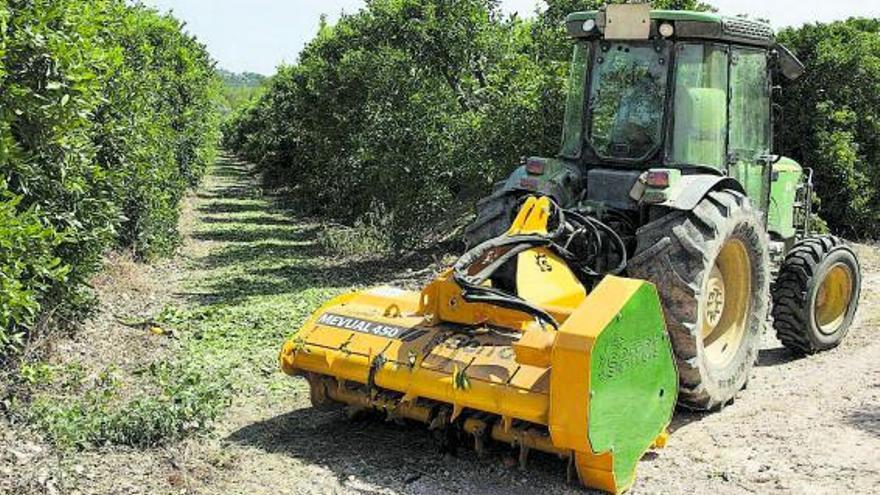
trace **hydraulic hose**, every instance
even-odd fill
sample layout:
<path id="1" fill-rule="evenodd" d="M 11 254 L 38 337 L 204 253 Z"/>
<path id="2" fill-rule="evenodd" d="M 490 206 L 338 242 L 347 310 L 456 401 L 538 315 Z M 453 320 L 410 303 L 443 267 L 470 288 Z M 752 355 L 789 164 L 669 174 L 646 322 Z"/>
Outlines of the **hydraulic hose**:
<path id="1" fill-rule="evenodd" d="M 453 267 L 453 278 L 462 289 L 462 297 L 466 302 L 490 304 L 526 313 L 558 329 L 558 323 L 550 314 L 516 295 L 499 289 L 483 285 L 498 269 L 523 251 L 539 247 L 549 248 L 562 258 L 573 270 L 588 278 L 596 278 L 609 274 L 619 274 L 625 269 L 627 262 L 626 246 L 619 234 L 606 224 L 597 219 L 571 209 L 563 209 L 550 198 L 553 209 L 551 216 L 556 221 L 556 229 L 546 234 L 510 235 L 506 233 L 483 242 L 463 254 Z M 620 261 L 614 268 L 604 269 L 594 264 L 608 250 L 619 256 Z M 485 263 L 472 273 L 475 264 L 481 262 Z M 604 239 L 612 240 L 609 246 Z"/>

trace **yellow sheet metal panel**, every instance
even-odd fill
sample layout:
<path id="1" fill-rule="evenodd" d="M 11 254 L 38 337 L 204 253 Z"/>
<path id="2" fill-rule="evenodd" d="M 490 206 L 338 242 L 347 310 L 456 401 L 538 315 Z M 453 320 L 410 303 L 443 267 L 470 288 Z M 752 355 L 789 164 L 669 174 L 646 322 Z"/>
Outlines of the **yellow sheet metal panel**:
<path id="1" fill-rule="evenodd" d="M 322 309 L 332 306 L 358 308 L 352 310 L 381 314 L 388 317 L 413 316 L 419 315 L 419 307 L 420 293 L 385 286 L 362 291 L 355 292 L 340 296 L 333 300 L 331 304 L 325 305 Z"/>
<path id="2" fill-rule="evenodd" d="M 476 377 L 469 377 L 469 387 L 465 389 L 453 387 L 452 373 L 441 372 L 418 367 L 408 371 L 398 369 L 394 370 L 386 366 L 376 374 L 376 384 L 381 387 L 401 392 L 413 396 L 422 397 L 458 406 L 543 424 L 547 423 L 548 395 L 534 390 L 524 391 L 510 385 L 483 380 Z"/>
<path id="3" fill-rule="evenodd" d="M 526 365 L 521 365 L 517 372 L 512 378 L 510 382 L 511 386 L 519 389 L 524 392 L 534 392 L 544 394 L 549 394 L 551 370 L 549 368 Z"/>
<path id="4" fill-rule="evenodd" d="M 530 329 L 525 332 L 520 339 L 513 344 L 516 360 L 519 364 L 526 364 L 535 366 L 548 367 L 551 365 L 551 354 L 557 333 L 546 329 Z"/>
<path id="5" fill-rule="evenodd" d="M 371 379 L 378 387 L 399 392 L 411 397 L 421 397 L 447 403 L 458 409 L 469 408 L 546 425 L 548 406 L 547 383 L 550 370 L 524 366 L 516 362 L 512 344 L 519 332 L 482 331 L 478 328 L 468 334 L 441 326 L 394 327 L 409 317 L 392 318 L 372 316 L 373 320 L 365 320 L 355 304 L 348 303 L 344 306 L 325 307 L 322 313 L 311 319 L 312 327 L 303 330 L 304 337 L 298 342 L 290 341 L 283 347 L 281 359 L 283 368 L 288 372 L 307 371 L 363 384 Z M 456 374 L 468 383 L 467 387 L 456 386 Z"/>
<path id="6" fill-rule="evenodd" d="M 419 311 L 427 317 L 433 317 L 432 321 L 437 322 L 441 321 L 471 326 L 488 325 L 506 328 L 522 332 L 535 322 L 533 317 L 522 312 L 514 310 L 482 303 L 468 303 L 461 298 L 461 288 L 450 278 L 441 276 L 426 287 L 423 291 L 422 296 L 423 304 Z M 543 308 L 558 321 L 563 321 L 569 316 L 571 308 L 567 306 L 548 305 Z"/>
<path id="7" fill-rule="evenodd" d="M 503 339 L 489 337 L 475 345 L 473 340 L 467 342 L 464 351 L 465 355 L 471 355 L 473 359 L 467 368 L 466 372 L 469 377 L 494 383 L 507 384 L 518 370 L 520 366 L 515 359 L 515 354 L 512 348 L 510 339 Z"/>
<path id="8" fill-rule="evenodd" d="M 583 300 L 586 295 L 584 287 L 571 271 L 566 263 L 550 249 L 544 248 L 537 248 L 524 251 L 517 256 L 517 268 L 516 281 L 518 295 L 529 302 L 542 306 L 555 306 L 571 308 L 576 308 Z"/>
<path id="9" fill-rule="evenodd" d="M 584 485 L 610 493 L 615 494 L 620 492 L 613 468 L 614 462 L 614 458 L 612 453 L 595 454 L 591 452 L 576 452 L 575 457 L 575 462 L 580 480 Z"/>
<path id="10" fill-rule="evenodd" d="M 550 199 L 544 196 L 537 198 L 531 195 L 522 206 L 507 233 L 508 236 L 522 235 L 547 234 L 548 230 L 547 225 L 552 212 Z"/>

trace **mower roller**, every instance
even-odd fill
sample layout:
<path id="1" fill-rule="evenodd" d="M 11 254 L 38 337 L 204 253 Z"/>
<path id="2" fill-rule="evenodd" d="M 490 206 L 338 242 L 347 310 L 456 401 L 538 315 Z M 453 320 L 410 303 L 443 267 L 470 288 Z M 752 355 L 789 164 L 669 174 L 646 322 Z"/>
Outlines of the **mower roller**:
<path id="1" fill-rule="evenodd" d="M 780 342 L 797 356 L 835 348 L 846 335 L 856 314 L 862 276 L 856 255 L 840 238 L 815 232 L 812 172 L 773 148 L 773 99 L 781 90 L 776 79 L 796 80 L 806 69 L 763 22 L 702 12 L 652 10 L 649 4 L 619 4 L 567 16 L 566 28 L 574 43 L 561 150 L 555 158 L 529 157 L 477 205 L 476 219 L 465 229 L 466 254 L 419 293 L 384 287 L 338 297 L 317 311 L 282 349 L 283 371 L 307 377 L 315 405 L 344 403 L 352 410 L 381 411 L 390 418 L 415 419 L 442 431 L 465 432 L 481 453 L 488 438 L 518 447 L 523 464 L 530 449 L 566 457 L 570 472 L 586 485 L 617 493 L 631 485 L 637 461 L 648 448 L 663 445 L 674 405 L 711 412 L 732 403 L 750 378 L 769 314 Z"/>

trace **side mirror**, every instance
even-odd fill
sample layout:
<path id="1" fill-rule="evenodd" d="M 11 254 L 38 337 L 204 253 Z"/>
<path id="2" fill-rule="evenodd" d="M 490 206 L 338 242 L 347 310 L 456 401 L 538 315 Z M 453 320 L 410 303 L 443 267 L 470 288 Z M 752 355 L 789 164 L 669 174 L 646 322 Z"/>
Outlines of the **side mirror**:
<path id="1" fill-rule="evenodd" d="M 786 47 L 780 44 L 776 44 L 775 48 L 777 52 L 777 61 L 779 70 L 788 80 L 796 80 L 804 74 L 805 68 L 802 62 Z"/>

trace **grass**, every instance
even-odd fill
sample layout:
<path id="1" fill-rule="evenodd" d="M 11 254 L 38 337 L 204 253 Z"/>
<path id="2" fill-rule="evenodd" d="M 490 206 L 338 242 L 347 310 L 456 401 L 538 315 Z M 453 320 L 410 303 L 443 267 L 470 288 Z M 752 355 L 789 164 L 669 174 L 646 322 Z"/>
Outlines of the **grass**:
<path id="1" fill-rule="evenodd" d="M 390 230 L 393 224 L 393 218 L 381 210 L 367 213 L 351 227 L 343 225 L 326 225 L 318 236 L 318 242 L 326 250 L 343 256 L 356 257 L 384 257 L 390 255 L 393 251 L 393 241 Z"/>
<path id="2" fill-rule="evenodd" d="M 221 371 L 206 369 L 189 361 L 180 361 L 173 364 L 155 363 L 135 373 L 144 375 L 133 395 L 124 394 L 120 371 L 111 367 L 102 371 L 93 379 L 86 379 L 75 366 L 50 371 L 50 375 L 64 377 L 62 383 L 55 384 L 56 393 L 48 394 L 45 389 L 29 404 L 28 419 L 40 429 L 48 440 L 60 447 L 82 449 L 111 444 L 150 447 L 179 439 L 191 434 L 207 432 L 211 423 L 222 411 L 229 399 Z"/>
<path id="3" fill-rule="evenodd" d="M 245 165 L 221 160 L 208 178 L 184 222 L 190 238 L 181 251 L 184 281 L 172 303 L 146 318 L 127 318 L 129 327 L 137 320 L 145 320 L 144 334 L 161 328 L 175 338 L 170 353 L 158 353 L 140 366 L 116 366 L 112 361 L 99 366 L 92 362 L 36 363 L 23 367 L 21 374 L 23 384 L 12 408 L 59 447 L 80 449 L 109 444 L 153 446 L 209 431 L 212 423 L 220 417 L 235 397 L 273 396 L 279 400 L 290 396 L 297 384 L 278 371 L 277 353 L 286 337 L 292 334 L 314 309 L 331 297 L 349 288 L 362 271 L 353 266 L 337 272 L 340 262 L 316 241 L 320 226 L 295 221 L 291 212 L 276 208 L 271 199 L 264 198 Z M 132 343 L 119 341 L 117 352 L 125 353 Z M 110 333 L 107 339 L 123 339 Z"/>
<path id="4" fill-rule="evenodd" d="M 142 343 L 131 342 L 131 334 L 117 335 L 109 328 L 89 338 L 110 340 L 107 355 L 98 359 L 32 365 L 21 372 L 26 386 L 15 409 L 59 447 L 81 449 L 110 443 L 146 447 L 173 442 L 189 435 L 207 433 L 232 405 L 254 408 L 254 404 L 282 406 L 303 386 L 280 372 L 276 358 L 281 346 L 316 308 L 334 296 L 357 287 L 370 286 L 404 272 L 399 265 L 413 262 L 381 258 L 389 252 L 385 226 L 374 217 L 350 229 L 311 223 L 264 196 L 246 165 L 221 159 L 184 213 L 182 225 L 185 241 L 177 260 L 183 282 L 169 285 L 166 291 L 176 291 L 169 303 L 150 314 L 119 318 L 128 327 L 144 327 L 133 334 L 148 346 L 136 350 L 145 357 L 136 365 L 119 358 Z M 138 267 L 126 263 L 123 270 L 108 270 L 101 285 L 139 297 L 147 291 L 137 274 Z"/>
<path id="5" fill-rule="evenodd" d="M 187 284 L 187 302 L 184 306 L 167 308 L 159 317 L 160 322 L 176 329 L 181 336 L 186 354 L 209 362 L 218 363 L 230 370 L 231 388 L 244 395 L 267 389 L 282 394 L 289 392 L 294 383 L 278 372 L 277 354 L 285 338 L 292 334 L 312 311 L 329 298 L 349 288 L 351 284 L 334 273 L 334 257 L 315 242 L 319 226 L 296 220 L 294 213 L 277 207 L 271 198 L 265 198 L 245 165 L 222 160 L 215 169 L 199 199 L 192 235 L 197 242 L 196 252 L 190 256 L 189 268 L 195 276 Z"/>

